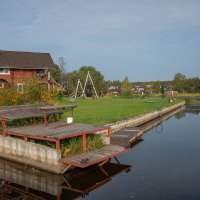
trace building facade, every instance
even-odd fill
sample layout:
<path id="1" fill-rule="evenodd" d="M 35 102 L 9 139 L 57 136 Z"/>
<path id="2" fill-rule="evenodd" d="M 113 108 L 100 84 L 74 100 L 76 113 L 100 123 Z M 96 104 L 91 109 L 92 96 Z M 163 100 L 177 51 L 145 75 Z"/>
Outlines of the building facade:
<path id="1" fill-rule="evenodd" d="M 38 77 L 41 83 L 47 84 L 48 88 L 49 88 L 55 85 L 55 83 L 52 79 L 50 75 L 49 70 L 54 69 L 54 63 L 49 53 L 30 52 L 10 51 L 6 51 L 0 50 L 0 89 L 5 88 L 11 86 L 17 86 L 17 87 L 19 91 L 23 90 L 24 83 L 35 76 Z"/>

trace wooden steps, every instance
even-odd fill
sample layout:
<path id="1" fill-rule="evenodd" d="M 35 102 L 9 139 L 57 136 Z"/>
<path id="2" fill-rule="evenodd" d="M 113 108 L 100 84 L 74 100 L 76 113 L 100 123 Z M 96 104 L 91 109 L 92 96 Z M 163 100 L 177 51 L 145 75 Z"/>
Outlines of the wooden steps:
<path id="1" fill-rule="evenodd" d="M 113 145 L 117 145 L 125 147 L 128 147 L 140 137 L 143 133 L 143 132 L 140 128 L 136 127 L 126 127 L 128 128 L 124 128 L 119 131 L 115 133 L 111 136 L 111 144 Z"/>

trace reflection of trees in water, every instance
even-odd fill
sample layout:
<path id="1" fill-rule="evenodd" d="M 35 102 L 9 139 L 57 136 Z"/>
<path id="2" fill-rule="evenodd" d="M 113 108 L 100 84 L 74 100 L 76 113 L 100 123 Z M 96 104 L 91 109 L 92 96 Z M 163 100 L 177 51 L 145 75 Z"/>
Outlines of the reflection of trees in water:
<path id="1" fill-rule="evenodd" d="M 175 118 L 178 119 L 184 118 L 186 114 L 191 114 L 198 115 L 200 112 L 200 108 L 186 108 L 186 109 L 176 114 L 175 113 Z"/>
<path id="2" fill-rule="evenodd" d="M 200 112 L 200 107 L 196 108 L 186 108 L 185 111 L 186 113 L 198 115 Z"/>
<path id="3" fill-rule="evenodd" d="M 184 118 L 185 116 L 185 111 L 182 111 L 178 112 L 176 115 L 175 113 L 175 118 L 178 119 Z"/>

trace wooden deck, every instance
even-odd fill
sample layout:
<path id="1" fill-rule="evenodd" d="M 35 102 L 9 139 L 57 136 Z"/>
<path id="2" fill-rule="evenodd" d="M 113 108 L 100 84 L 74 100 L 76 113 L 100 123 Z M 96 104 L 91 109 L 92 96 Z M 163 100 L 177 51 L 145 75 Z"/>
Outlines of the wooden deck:
<path id="1" fill-rule="evenodd" d="M 43 118 L 44 116 L 44 111 L 45 109 L 46 113 L 47 116 L 55 114 L 61 114 L 64 112 L 58 109 L 72 109 L 76 106 L 67 105 L 69 106 L 52 106 L 50 107 L 42 105 L 20 105 L 18 106 L 6 106 L 0 107 L 0 117 L 9 121 L 22 119 L 38 117 Z M 51 108 L 53 109 L 50 109 Z"/>
<path id="2" fill-rule="evenodd" d="M 111 144 L 115 145 L 119 145 L 124 147 L 128 147 L 140 137 L 143 133 L 143 132 L 140 128 L 136 127 L 130 127 L 132 126 L 125 128 L 124 128 L 117 132 L 113 134 L 112 133 L 111 140 Z"/>
<path id="3" fill-rule="evenodd" d="M 81 135 L 84 133 L 92 133 L 103 130 L 106 128 L 102 126 L 96 126 L 92 125 L 75 123 L 71 124 L 67 124 L 66 122 L 60 121 L 55 121 L 57 122 L 52 122 L 47 125 L 45 128 L 43 124 L 42 124 L 31 126 L 33 125 L 28 126 L 16 127 L 7 129 L 7 133 L 12 134 L 22 135 L 30 137 L 41 137 L 45 138 L 62 139 L 66 137 L 73 137 Z"/>
<path id="4" fill-rule="evenodd" d="M 93 165 L 97 163 L 101 163 L 102 162 L 118 155 L 124 153 L 128 151 L 129 150 L 124 147 L 115 145 L 107 145 L 109 146 L 104 146 L 98 149 L 79 154 L 74 155 L 69 157 L 65 157 L 60 160 L 60 162 L 66 164 L 78 167 L 83 168 Z"/>

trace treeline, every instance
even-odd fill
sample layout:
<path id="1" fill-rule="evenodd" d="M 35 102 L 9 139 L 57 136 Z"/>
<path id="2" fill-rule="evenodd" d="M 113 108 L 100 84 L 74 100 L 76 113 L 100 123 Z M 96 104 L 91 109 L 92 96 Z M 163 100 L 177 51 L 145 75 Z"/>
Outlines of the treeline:
<path id="1" fill-rule="evenodd" d="M 108 80 L 105 80 L 103 74 L 94 67 L 92 66 L 82 66 L 79 70 L 75 70 L 71 72 L 65 72 L 64 68 L 66 63 L 62 57 L 59 60 L 59 64 L 55 65 L 55 69 L 50 72 L 55 81 L 63 86 L 67 95 L 71 96 L 75 92 L 77 85 L 79 79 L 83 86 L 84 86 L 86 80 L 86 76 L 89 71 L 96 89 L 98 95 L 106 94 L 111 86 L 117 87 L 121 93 L 121 87 L 125 93 L 130 92 L 133 86 L 139 86 L 150 89 L 155 93 L 161 93 L 168 90 L 175 90 L 179 92 L 179 93 L 183 92 L 190 93 L 200 93 L 200 81 L 199 77 L 188 78 L 184 75 L 180 73 L 176 73 L 173 80 L 166 81 L 162 81 L 156 80 L 158 81 L 144 82 L 129 82 L 128 77 L 125 77 L 123 81 L 117 80 L 112 81 Z M 92 85 L 89 80 L 85 91 L 88 96 L 93 95 L 93 90 Z"/>

